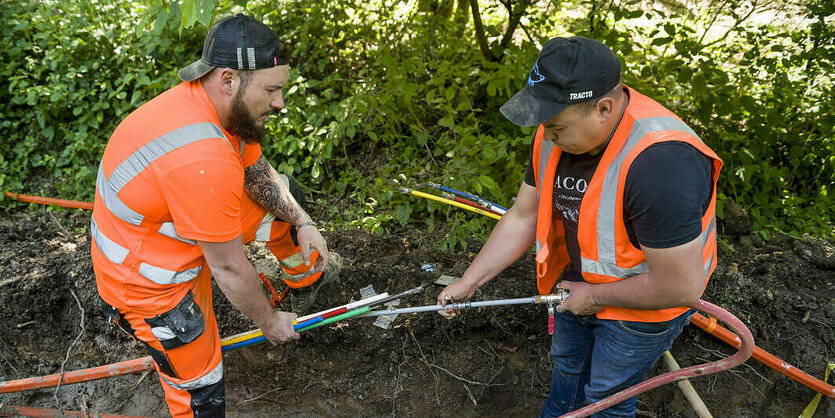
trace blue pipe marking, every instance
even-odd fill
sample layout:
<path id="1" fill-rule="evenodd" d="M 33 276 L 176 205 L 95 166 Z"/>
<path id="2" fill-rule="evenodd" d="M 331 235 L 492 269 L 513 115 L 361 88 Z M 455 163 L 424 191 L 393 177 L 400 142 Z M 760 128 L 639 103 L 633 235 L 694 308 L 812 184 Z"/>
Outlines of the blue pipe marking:
<path id="1" fill-rule="evenodd" d="M 448 187 L 433 183 L 429 182 L 426 184 L 437 188 L 440 190 L 446 191 L 457 195 L 477 202 L 483 204 L 485 203 L 491 205 L 496 208 L 507 211 L 507 208 L 496 204 L 480 197 L 464 192 L 453 189 Z"/>
<path id="2" fill-rule="evenodd" d="M 297 331 L 308 326 L 322 321 L 325 318 L 322 316 L 317 316 L 319 317 L 312 318 L 308 320 L 301 322 L 293 326 L 295 331 Z"/>
<path id="3" fill-rule="evenodd" d="M 221 351 L 223 352 L 256 344 L 266 341 L 266 339 L 264 336 L 260 336 L 248 340 L 240 341 L 236 343 L 222 347 Z"/>

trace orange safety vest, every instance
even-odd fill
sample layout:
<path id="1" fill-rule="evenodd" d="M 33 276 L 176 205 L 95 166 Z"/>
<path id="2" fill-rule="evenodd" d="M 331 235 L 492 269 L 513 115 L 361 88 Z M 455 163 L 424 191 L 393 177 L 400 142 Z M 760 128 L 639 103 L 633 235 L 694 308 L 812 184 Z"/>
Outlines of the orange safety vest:
<path id="1" fill-rule="evenodd" d="M 240 139 L 222 128 L 210 100 L 200 84 L 184 82 L 170 89 L 141 107 L 122 122 L 111 137 L 99 167 L 91 226 L 92 243 L 91 254 L 100 294 L 106 302 L 120 309 L 130 308 L 149 316 L 168 310 L 180 302 L 197 277 L 209 274 L 200 247 L 195 240 L 182 237 L 177 233 L 183 225 L 176 225 L 168 206 L 177 196 L 164 196 L 159 172 L 171 169 L 192 158 L 215 158 L 206 160 L 214 164 L 224 163 L 234 167 L 239 176 L 231 176 L 225 184 L 201 184 L 200 175 L 195 175 L 177 187 L 208 188 L 215 190 L 243 190 L 243 162 L 244 146 Z M 217 237 L 219 241 L 231 239 L 240 234 L 240 220 L 238 216 L 223 218 L 227 225 L 231 218 L 235 224 L 228 236 Z M 236 205 L 217 202 L 217 206 L 233 211 Z M 206 213 L 193 214 L 205 224 Z M 260 149 L 252 151 L 260 155 Z"/>
<path id="2" fill-rule="evenodd" d="M 649 271 L 643 252 L 632 244 L 627 234 L 623 214 L 625 180 L 631 164 L 640 153 L 653 144 L 668 141 L 677 141 L 689 144 L 711 159 L 713 183 L 710 203 L 706 212 L 701 219 L 705 286 L 716 265 L 717 246 L 715 221 L 716 183 L 723 162 L 680 118 L 653 100 L 627 87 L 630 99 L 622 119 L 604 152 L 581 202 L 578 224 L 578 238 L 581 260 L 581 272 L 585 281 L 596 284 L 615 282 Z M 553 184 L 561 152 L 552 141 L 543 141 L 544 127 L 540 124 L 535 137 L 532 160 L 538 200 L 536 239 L 537 283 L 540 294 L 549 294 L 570 260 L 566 245 L 564 228 L 559 214 L 553 211 Z M 607 306 L 597 313 L 597 318 L 646 322 L 657 322 L 670 320 L 682 314 L 688 308 L 678 307 L 656 310 L 638 310 Z"/>

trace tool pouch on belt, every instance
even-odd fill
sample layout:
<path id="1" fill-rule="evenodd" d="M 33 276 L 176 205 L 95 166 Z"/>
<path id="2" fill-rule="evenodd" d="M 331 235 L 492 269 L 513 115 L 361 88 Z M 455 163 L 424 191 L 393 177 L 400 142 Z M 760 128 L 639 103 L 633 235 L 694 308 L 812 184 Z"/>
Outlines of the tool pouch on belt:
<path id="1" fill-rule="evenodd" d="M 169 311 L 152 318 L 145 319 L 146 323 L 151 326 L 151 330 L 155 337 L 158 339 L 165 350 L 173 349 L 184 345 L 193 341 L 203 333 L 204 329 L 204 319 L 202 311 L 194 301 L 192 292 L 190 290 L 180 303 L 175 307 Z"/>

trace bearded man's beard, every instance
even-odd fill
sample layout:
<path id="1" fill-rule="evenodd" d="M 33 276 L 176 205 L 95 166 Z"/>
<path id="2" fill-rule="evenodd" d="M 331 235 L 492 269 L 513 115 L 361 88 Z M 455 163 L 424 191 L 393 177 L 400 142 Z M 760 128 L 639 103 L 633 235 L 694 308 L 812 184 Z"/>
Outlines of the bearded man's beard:
<path id="1" fill-rule="evenodd" d="M 258 126 L 255 120 L 250 114 L 243 102 L 240 90 L 234 99 L 232 105 L 230 119 L 230 126 L 229 131 L 236 135 L 240 136 L 247 144 L 251 144 L 260 143 L 261 139 L 265 136 L 266 130 L 264 126 Z"/>

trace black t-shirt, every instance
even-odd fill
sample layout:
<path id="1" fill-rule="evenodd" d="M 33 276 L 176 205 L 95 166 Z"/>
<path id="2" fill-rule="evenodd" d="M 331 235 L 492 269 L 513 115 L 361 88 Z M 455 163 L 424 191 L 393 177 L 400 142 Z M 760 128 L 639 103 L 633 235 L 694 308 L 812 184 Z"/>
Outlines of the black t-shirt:
<path id="1" fill-rule="evenodd" d="M 624 219 L 629 240 L 639 249 L 643 245 L 652 248 L 671 248 L 691 241 L 701 234 L 701 219 L 709 205 L 712 187 L 711 160 L 689 144 L 682 142 L 665 142 L 651 145 L 635 159 L 627 174 L 624 201 Z M 554 184 L 553 206 L 562 216 L 571 263 L 563 275 L 564 280 L 582 281 L 580 270 L 580 254 L 577 234 L 580 203 L 604 152 L 593 156 L 586 154 L 576 155 L 563 152 L 558 163 Z M 524 183 L 536 187 L 531 159 L 525 175 Z"/>

